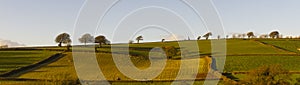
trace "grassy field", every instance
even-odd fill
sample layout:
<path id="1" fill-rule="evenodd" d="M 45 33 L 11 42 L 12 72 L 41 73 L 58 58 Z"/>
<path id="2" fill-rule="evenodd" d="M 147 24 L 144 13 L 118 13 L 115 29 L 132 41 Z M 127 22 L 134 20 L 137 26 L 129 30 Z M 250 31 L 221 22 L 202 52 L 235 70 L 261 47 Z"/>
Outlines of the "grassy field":
<path id="1" fill-rule="evenodd" d="M 226 62 L 225 66 L 224 71 L 228 72 L 235 71 L 246 71 L 257 68 L 264 65 L 280 64 L 281 65 L 286 69 L 287 69 L 291 71 L 300 71 L 300 66 L 299 64 L 300 56 L 227 56 L 226 58 Z"/>
<path id="2" fill-rule="evenodd" d="M 57 52 L 43 51 L 0 51 L 0 74 L 4 73 L 8 71 L 12 70 L 25 66 L 30 65 L 47 58 L 56 53 Z"/>
<path id="3" fill-rule="evenodd" d="M 228 39 L 226 43 L 227 45 L 227 54 L 229 55 L 254 54 L 292 54 L 292 52 L 282 50 L 274 48 L 270 46 L 265 45 L 253 40 L 232 39 L 231 39 L 229 41 Z M 178 42 L 167 42 L 163 43 L 159 42 L 155 42 L 151 43 L 135 44 L 131 44 L 129 45 L 125 44 L 113 45 L 123 47 L 128 46 L 132 49 L 130 50 L 146 51 L 144 50 L 148 51 L 155 47 L 171 46 L 175 46 L 176 48 L 180 49 Z M 207 40 L 199 40 L 201 41 L 197 41 L 199 50 L 199 52 L 203 54 L 210 53 L 211 53 L 211 41 Z M 104 48 L 98 49 L 106 52 L 110 52 L 110 47 L 105 47 L 104 45 Z M 196 42 L 194 41 L 182 41 L 185 42 Z"/>
<path id="4" fill-rule="evenodd" d="M 67 79 L 75 80 L 77 79 L 75 71 L 73 64 L 71 53 L 67 53 L 68 55 L 57 61 L 46 66 L 25 74 L 21 75 L 19 78 L 39 79 L 42 80 L 65 80 L 63 79 L 69 80 Z M 97 53 L 97 59 L 101 69 L 107 80 L 114 81 L 118 81 L 115 79 L 120 78 L 123 80 L 133 80 L 126 77 L 120 72 L 119 71 L 115 65 L 113 60 L 112 59 L 112 55 L 108 53 Z M 166 61 L 168 62 L 164 71 L 155 79 L 171 80 L 175 79 L 177 75 L 180 65 L 181 62 L 178 60 L 170 60 Z M 136 57 L 137 58 L 132 58 L 133 64 L 134 62 L 136 66 L 141 69 L 146 68 L 149 66 L 147 60 Z M 132 82 L 134 83 L 130 83 L 131 84 L 137 85 L 141 84 L 152 85 L 162 85 L 160 84 L 167 85 L 171 83 L 172 82 Z M 18 83 L 27 84 L 42 84 L 46 83 L 49 84 L 58 83 L 56 82 L 35 82 L 37 83 L 29 82 L 20 82 Z M 120 82 L 110 82 L 114 85 L 124 85 L 128 84 L 128 83 Z M 203 73 L 203 67 L 199 67 L 202 69 L 199 69 L 199 73 Z M 203 81 L 197 81 L 196 85 L 203 83 Z M 198 78 L 204 77 L 206 76 L 198 76 Z M 11 83 L 13 82 L 7 81 L 5 82 L 7 83 Z M 205 62 L 201 58 L 200 61 Z M 190 68 L 194 68 L 192 65 Z"/>
<path id="5" fill-rule="evenodd" d="M 286 69 L 293 71 L 300 71 L 300 67 L 298 61 L 300 58 L 296 53 L 300 53 L 297 49 L 300 45 L 298 40 L 255 40 L 229 39 L 227 42 L 227 53 L 226 62 L 224 70 L 225 72 L 240 71 L 248 71 L 254 69 L 263 65 L 276 64 L 280 64 Z M 20 84 L 52 84 L 59 83 L 57 84 L 66 83 L 63 81 L 58 81 L 68 79 L 73 80 L 77 79 L 73 64 L 72 53 L 68 52 L 66 56 L 48 65 L 22 75 L 18 78 L 25 78 L 45 80 L 55 80 L 59 82 L 48 82 L 44 81 L 34 82 L 20 82 L 20 81 L 13 83 L 15 81 L 6 81 L 5 80 L 6 84 L 11 84 L 15 85 Z M 36 48 L 38 49 L 42 49 L 42 51 L 35 51 L 31 50 L 25 51 L 0 51 L 0 55 L 1 61 L 0 67 L 1 67 L 0 71 L 4 72 L 24 66 L 29 65 L 44 59 L 57 52 L 64 50 L 66 48 L 48 47 L 50 48 L 44 47 L 46 48 Z M 154 47 L 173 46 L 179 49 L 179 44 L 176 42 L 167 42 L 163 43 L 159 42 L 155 42 L 151 43 L 130 44 L 129 53 L 131 56 L 130 58 L 137 68 L 141 69 L 145 69 L 150 66 L 150 62 L 148 58 L 149 51 Z M 114 81 L 119 78 L 123 80 L 132 80 L 127 77 L 120 72 L 115 65 L 112 56 L 111 52 L 111 46 L 107 45 L 104 45 L 103 48 L 98 48 L 96 55 L 98 63 L 103 73 L 108 80 Z M 179 60 L 167 60 L 166 66 L 161 74 L 154 79 L 158 80 L 160 79 L 165 80 L 174 80 L 180 68 L 180 64 L 183 62 L 189 62 L 197 60 L 191 57 L 191 59 Z M 203 40 L 197 41 L 199 46 L 199 50 L 201 54 L 211 54 L 211 41 Z M 114 85 L 124 85 L 133 84 L 137 85 L 141 84 L 152 85 L 170 84 L 170 82 L 135 82 L 131 83 L 125 82 L 110 82 Z M 203 69 L 204 60 L 202 57 L 200 64 L 200 69 L 198 69 L 198 74 L 197 78 L 204 78 L 203 73 L 205 73 L 206 69 Z M 116 44 L 112 46 L 113 47 L 119 47 L 117 51 L 122 53 L 122 49 L 128 45 L 126 44 Z M 243 75 L 233 75 L 239 78 L 243 78 Z M 197 81 L 196 84 L 202 84 L 204 81 Z M 75 48 L 80 48 L 80 50 L 85 50 L 84 48 L 78 47 L 72 47 Z M 191 69 L 196 67 L 193 66 L 186 66 Z M 120 56 L 124 56 L 126 54 L 119 54 Z M 295 74 L 294 77 L 296 78 L 299 76 Z M 194 42 L 192 41 L 184 41 L 187 42 Z M 0 80 L 1 84 L 4 82 Z"/>
<path id="6" fill-rule="evenodd" d="M 297 53 L 300 53 L 300 50 L 298 50 L 300 47 L 300 40 L 296 39 L 294 40 L 285 39 L 279 40 L 274 40 L 271 39 L 267 40 L 260 40 L 260 41 L 265 43 L 270 44 L 283 49 L 286 50 Z"/>
<path id="7" fill-rule="evenodd" d="M 291 52 L 285 51 L 278 49 L 276 49 L 270 46 L 264 45 L 252 40 L 227 40 L 227 53 L 228 55 L 243 54 L 291 54 Z"/>

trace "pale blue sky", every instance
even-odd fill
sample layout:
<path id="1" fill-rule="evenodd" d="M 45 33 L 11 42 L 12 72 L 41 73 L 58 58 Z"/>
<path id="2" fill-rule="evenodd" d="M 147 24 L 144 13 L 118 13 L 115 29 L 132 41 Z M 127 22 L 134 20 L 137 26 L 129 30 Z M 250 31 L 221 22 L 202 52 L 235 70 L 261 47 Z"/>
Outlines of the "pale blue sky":
<path id="1" fill-rule="evenodd" d="M 56 45 L 54 41 L 55 36 L 60 33 L 65 32 L 72 34 L 75 22 L 80 9 L 84 2 L 84 0 L 0 0 L 0 39 L 10 40 L 24 44 L 29 45 Z M 300 1 L 298 0 L 213 0 L 223 22 L 225 30 L 227 34 L 236 33 L 244 33 L 249 31 L 253 31 L 258 34 L 264 34 L 268 33 L 273 30 L 279 30 L 282 34 L 287 35 L 300 35 L 300 9 Z M 136 35 L 143 34 L 145 40 L 152 41 L 160 41 L 162 36 L 168 36 L 161 34 L 167 33 L 157 30 L 144 30 Z M 174 3 L 166 5 L 177 10 L 180 15 L 186 15 L 185 18 L 193 18 L 194 15 L 189 12 L 180 13 L 180 10 L 184 10 L 182 5 Z M 202 28 L 202 25 L 196 25 L 191 27 L 193 31 L 195 29 L 194 36 L 198 35 L 202 35 L 209 30 Z M 101 34 L 106 35 L 110 40 L 112 37 L 112 33 L 108 31 L 113 28 L 111 28 L 107 24 L 107 28 L 99 30 L 96 34 Z M 109 21 L 113 21 L 119 18 L 113 18 L 119 14 L 113 14 L 119 11 L 127 11 L 116 7 L 116 11 L 112 11 L 107 20 Z M 184 33 L 178 33 L 179 36 L 186 37 L 187 35 L 184 29 L 176 30 Z M 132 7 L 132 4 L 124 5 L 125 4 L 118 6 L 121 8 L 128 8 Z M 191 23 L 200 21 L 196 19 L 188 19 Z M 128 35 L 128 34 L 121 32 L 120 31 L 119 35 Z M 78 40 L 76 37 L 76 40 L 72 40 L 76 43 Z M 122 42 L 128 42 L 125 38 Z M 146 9 L 143 13 L 147 13 Z M 147 10 L 151 11 L 151 9 Z"/>

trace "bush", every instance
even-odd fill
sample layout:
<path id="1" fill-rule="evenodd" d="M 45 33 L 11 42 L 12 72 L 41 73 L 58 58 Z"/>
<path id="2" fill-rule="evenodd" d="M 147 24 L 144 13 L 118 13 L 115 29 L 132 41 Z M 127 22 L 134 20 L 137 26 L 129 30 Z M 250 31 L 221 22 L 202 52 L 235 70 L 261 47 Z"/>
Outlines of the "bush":
<path id="1" fill-rule="evenodd" d="M 248 75 L 248 76 L 244 82 L 242 82 L 246 85 L 290 85 L 290 83 L 292 80 L 290 77 L 289 73 L 288 75 L 288 70 L 283 69 L 280 65 L 265 65 L 267 66 L 258 67 L 260 68 L 250 71 L 250 73 Z"/>
<path id="2" fill-rule="evenodd" d="M 165 46 L 163 47 L 162 47 L 166 54 L 166 56 L 170 59 L 171 59 L 177 55 L 178 51 L 174 46 Z"/>
<path id="3" fill-rule="evenodd" d="M 300 78 L 296 78 L 296 81 L 298 81 L 294 84 L 296 85 L 300 85 Z"/>

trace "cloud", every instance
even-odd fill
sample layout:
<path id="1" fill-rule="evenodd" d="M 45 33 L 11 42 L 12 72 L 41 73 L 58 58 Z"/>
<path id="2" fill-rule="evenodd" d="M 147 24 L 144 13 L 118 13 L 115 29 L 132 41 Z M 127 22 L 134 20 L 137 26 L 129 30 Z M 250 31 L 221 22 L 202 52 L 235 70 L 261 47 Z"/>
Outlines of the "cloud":
<path id="1" fill-rule="evenodd" d="M 6 40 L 0 39 L 0 46 L 7 45 L 9 46 L 7 47 L 15 47 L 26 46 L 23 44 L 21 44 L 17 42 L 14 42 L 10 40 Z"/>

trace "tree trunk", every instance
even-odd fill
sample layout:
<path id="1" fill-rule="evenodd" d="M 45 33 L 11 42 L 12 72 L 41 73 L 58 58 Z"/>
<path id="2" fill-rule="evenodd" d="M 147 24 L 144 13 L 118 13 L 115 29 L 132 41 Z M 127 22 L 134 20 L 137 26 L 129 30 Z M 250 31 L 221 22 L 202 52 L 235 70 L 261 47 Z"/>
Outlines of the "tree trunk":
<path id="1" fill-rule="evenodd" d="M 61 47 L 62 46 L 62 42 L 59 42 L 58 46 Z"/>
<path id="2" fill-rule="evenodd" d="M 102 43 L 100 41 L 99 46 L 100 44 L 100 48 L 102 48 Z"/>
<path id="3" fill-rule="evenodd" d="M 98 52 L 96 45 L 95 47 L 95 52 Z"/>
<path id="4" fill-rule="evenodd" d="M 68 45 L 69 46 L 65 46 L 67 47 L 67 51 L 70 51 L 70 46 Z"/>

